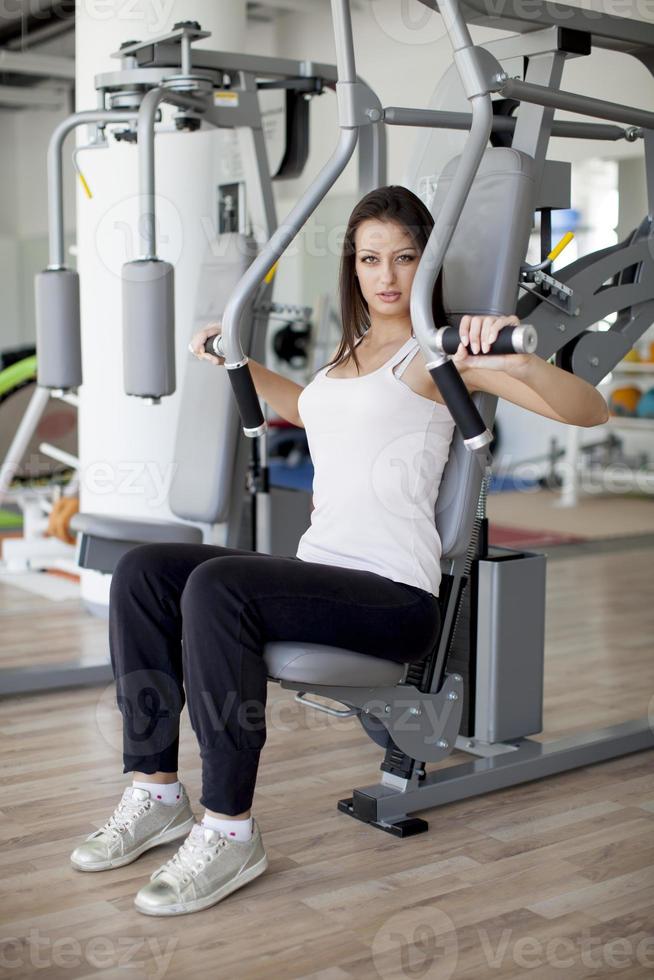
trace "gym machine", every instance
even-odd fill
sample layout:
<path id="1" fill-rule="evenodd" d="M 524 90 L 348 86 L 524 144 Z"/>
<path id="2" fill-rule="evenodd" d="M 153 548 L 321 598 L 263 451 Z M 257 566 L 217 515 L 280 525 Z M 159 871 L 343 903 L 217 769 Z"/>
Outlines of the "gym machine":
<path id="1" fill-rule="evenodd" d="M 654 114 L 558 90 L 565 58 L 590 56 L 593 44 L 632 54 L 653 70 L 654 27 L 597 13 L 591 24 L 577 12 L 559 29 L 556 6 L 544 3 L 527 17 L 509 0 L 499 17 L 489 18 L 482 0 L 427 2 L 443 14 L 454 53 L 454 64 L 470 104 L 469 133 L 461 155 L 448 163 L 437 180 L 432 205 L 436 224 L 420 262 L 411 296 L 412 323 L 430 370 L 457 424 L 436 505 L 436 524 L 442 541 L 443 573 L 440 598 L 443 626 L 431 655 L 422 663 L 402 665 L 314 643 L 278 642 L 265 645 L 269 676 L 311 708 L 342 717 L 356 716 L 385 753 L 380 784 L 360 788 L 338 803 L 340 811 L 400 837 L 426 831 L 427 822 L 410 814 L 460 799 L 653 747 L 654 733 L 647 717 L 543 744 L 527 737 L 542 731 L 545 576 L 545 556 L 488 547 L 485 507 L 489 461 L 488 440 L 497 399 L 479 391 L 470 397 L 447 358 L 448 345 L 431 318 L 431 294 L 439 271 L 444 269 L 444 304 L 453 325 L 466 313 L 503 314 L 514 310 L 537 331 L 537 354 L 597 384 L 624 355 L 654 317 L 654 284 L 650 238 L 652 210 L 625 243 L 579 259 L 554 277 L 549 274 L 548 221 L 543 221 L 543 263 L 535 269 L 523 263 L 534 211 L 570 206 L 565 167 L 545 159 L 555 106 L 629 125 L 623 138 L 644 139 L 649 193 L 654 189 L 651 132 Z M 243 312 L 259 278 L 281 254 L 346 163 L 360 131 L 379 119 L 396 124 L 447 125 L 447 120 L 416 109 L 384 109 L 366 100 L 356 81 L 348 0 L 331 0 L 338 63 L 340 141 L 332 161 L 287 219 L 285 237 L 273 237 L 238 286 L 225 311 L 222 336 L 207 341 L 207 348 L 224 355 L 247 436 L 264 430 L 239 337 Z M 499 55 L 527 57 L 525 80 L 510 79 L 490 47 L 472 45 L 466 20 L 516 29 L 517 35 L 494 44 Z M 494 94 L 514 99 L 515 122 L 497 127 L 512 140 L 488 148 L 496 120 Z M 570 124 L 557 126 L 559 135 L 617 139 L 616 127 Z M 477 757 L 473 761 L 426 772 L 426 763 L 441 763 L 455 748 Z M 614 310 L 620 313 L 608 332 L 589 328 Z M 345 705 L 338 710 L 306 697 L 309 692 Z M 515 305 L 520 284 L 527 294 Z"/>

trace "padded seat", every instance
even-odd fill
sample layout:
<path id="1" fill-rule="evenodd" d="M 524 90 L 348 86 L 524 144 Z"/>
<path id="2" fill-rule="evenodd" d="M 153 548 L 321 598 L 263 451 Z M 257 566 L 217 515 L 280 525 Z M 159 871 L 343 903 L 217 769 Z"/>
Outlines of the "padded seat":
<path id="1" fill-rule="evenodd" d="M 186 543 L 201 544 L 203 539 L 202 530 L 196 526 L 177 522 L 151 519 L 129 519 L 108 515 L 89 513 L 77 513 L 71 518 L 70 525 L 73 530 L 80 532 L 77 560 L 78 565 L 83 568 L 90 568 L 103 573 L 113 573 L 117 563 L 122 556 L 137 545 L 149 543 Z"/>
<path id="2" fill-rule="evenodd" d="M 93 513 L 77 513 L 71 519 L 70 526 L 76 531 L 106 539 L 143 543 L 168 543 L 172 542 L 195 543 L 202 543 L 202 530 L 196 526 L 183 524 L 176 522 L 151 519 L 132 519 Z"/>
<path id="3" fill-rule="evenodd" d="M 281 641 L 265 644 L 264 657 L 270 678 L 314 685 L 332 685 L 358 687 L 394 686 L 402 680 L 405 670 L 405 665 L 365 654 L 316 643 Z"/>

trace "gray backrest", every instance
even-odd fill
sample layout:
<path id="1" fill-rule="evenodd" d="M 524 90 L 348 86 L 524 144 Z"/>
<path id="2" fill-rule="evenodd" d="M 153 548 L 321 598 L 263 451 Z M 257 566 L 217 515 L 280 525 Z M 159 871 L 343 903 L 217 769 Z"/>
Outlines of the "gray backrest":
<path id="1" fill-rule="evenodd" d="M 242 435 L 240 418 L 226 370 L 197 359 L 189 351 L 185 365 L 175 445 L 175 471 L 172 478 L 169 502 L 173 513 L 187 520 L 218 524 L 228 520 L 233 493 L 243 493 L 245 470 L 237 473 L 237 452 Z M 235 233 L 225 233 L 209 243 L 206 259 L 201 267 L 195 304 L 194 322 L 185 346 L 194 332 L 215 320 L 220 320 L 229 297 L 254 257 L 255 246 L 252 240 Z M 261 337 L 252 338 L 252 316 L 248 315 L 241 336 L 244 351 L 256 359 L 260 358 Z M 258 350 L 253 350 L 253 339 Z"/>
<path id="2" fill-rule="evenodd" d="M 447 253 L 443 269 L 444 306 L 450 322 L 456 326 L 464 314 L 506 315 L 515 312 L 516 306 L 520 265 L 524 261 L 532 225 L 535 191 L 532 158 L 511 148 L 497 147 L 486 150 Z M 442 559 L 451 559 L 464 555 L 469 545 L 487 454 L 470 453 L 466 450 L 459 430 L 455 431 L 436 502 L 435 519 L 442 545 Z M 431 212 L 437 217 L 460 157 L 455 157 L 445 167 L 438 181 Z M 488 427 L 493 423 L 497 397 L 477 391 L 472 397 Z"/>

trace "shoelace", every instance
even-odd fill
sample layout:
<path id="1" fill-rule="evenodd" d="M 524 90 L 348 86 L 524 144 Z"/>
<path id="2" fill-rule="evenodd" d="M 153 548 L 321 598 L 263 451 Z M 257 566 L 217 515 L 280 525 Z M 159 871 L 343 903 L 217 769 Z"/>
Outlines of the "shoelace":
<path id="1" fill-rule="evenodd" d="M 205 842 L 202 832 L 192 831 L 175 855 L 152 876 L 153 879 L 164 872 L 171 877 L 177 885 L 186 884 L 201 871 L 216 857 L 220 849 L 227 845 L 227 839 L 222 834 L 216 843 Z"/>
<path id="2" fill-rule="evenodd" d="M 131 822 L 140 814 L 146 812 L 151 806 L 151 800 L 136 800 L 125 797 L 120 802 L 112 815 L 106 823 L 99 829 L 99 833 L 107 833 L 116 836 L 128 829 Z"/>

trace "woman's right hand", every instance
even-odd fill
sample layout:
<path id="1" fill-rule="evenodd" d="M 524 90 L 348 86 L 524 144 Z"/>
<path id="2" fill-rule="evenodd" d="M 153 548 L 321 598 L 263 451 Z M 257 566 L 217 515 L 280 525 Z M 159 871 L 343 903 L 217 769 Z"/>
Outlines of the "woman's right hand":
<path id="1" fill-rule="evenodd" d="M 200 359 L 204 359 L 217 365 L 223 365 L 225 361 L 225 357 L 219 357 L 204 350 L 205 342 L 210 338 L 222 333 L 222 325 L 219 323 L 211 323 L 194 334 L 188 346 L 191 353 Z"/>

